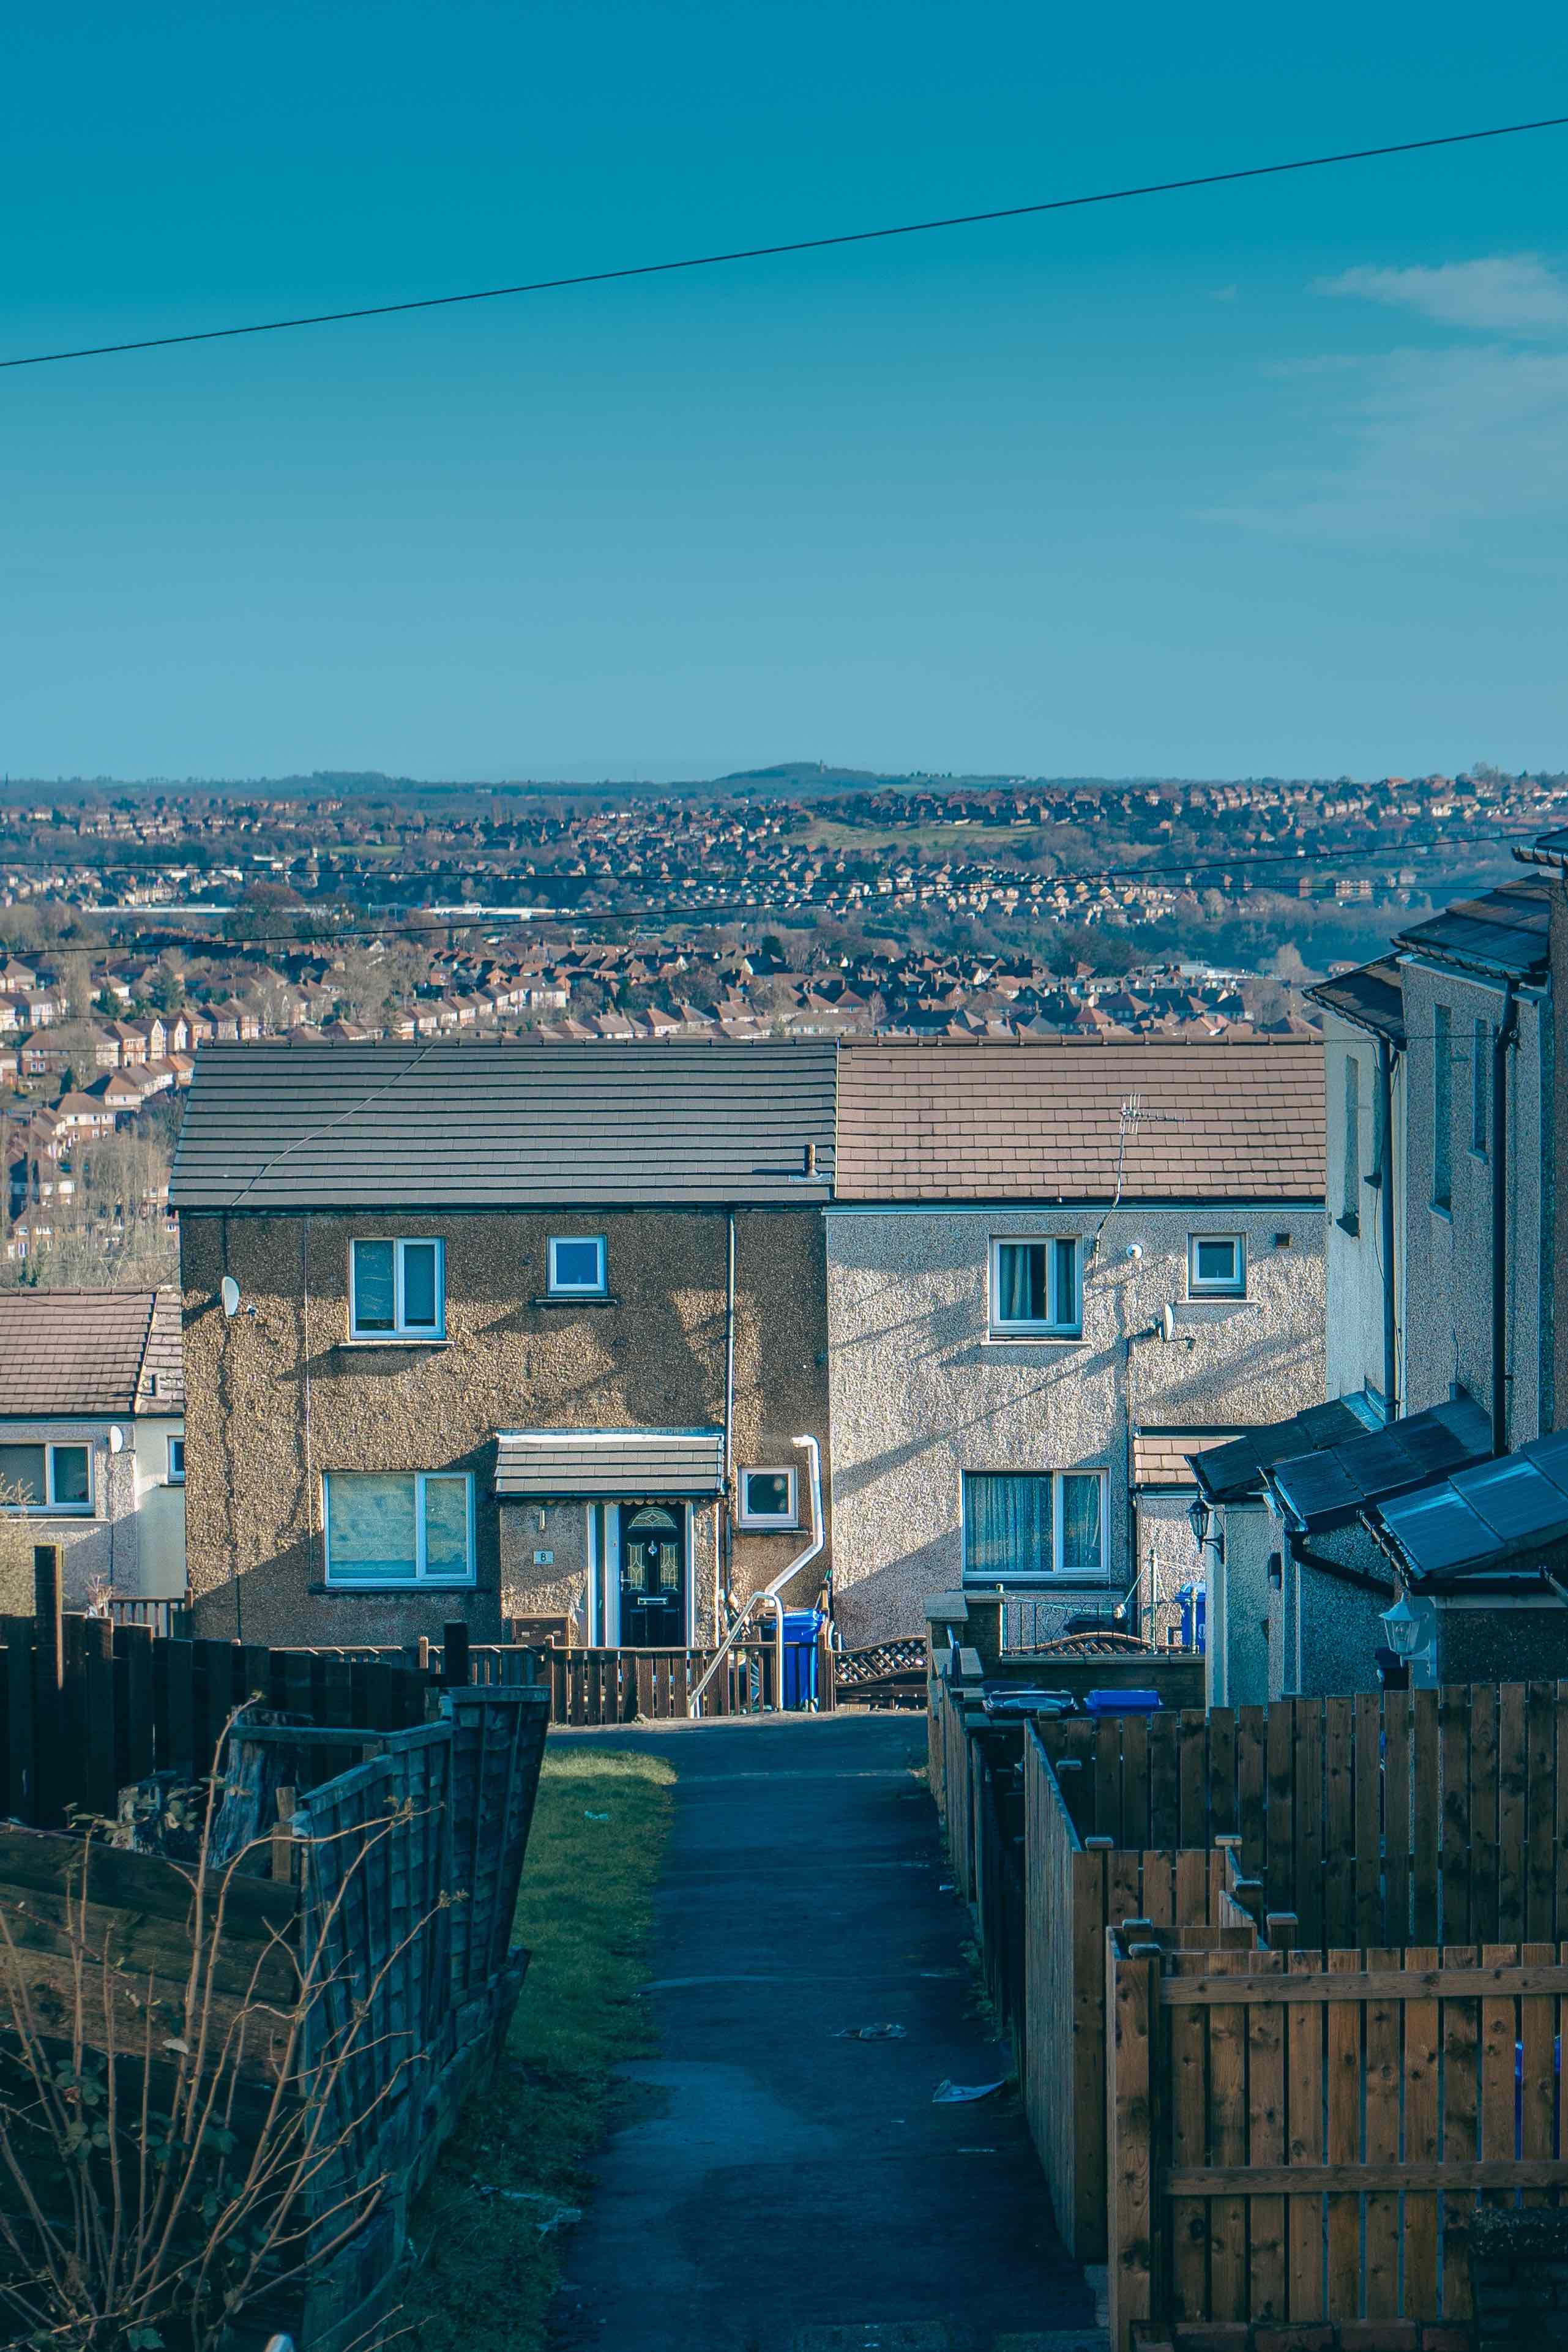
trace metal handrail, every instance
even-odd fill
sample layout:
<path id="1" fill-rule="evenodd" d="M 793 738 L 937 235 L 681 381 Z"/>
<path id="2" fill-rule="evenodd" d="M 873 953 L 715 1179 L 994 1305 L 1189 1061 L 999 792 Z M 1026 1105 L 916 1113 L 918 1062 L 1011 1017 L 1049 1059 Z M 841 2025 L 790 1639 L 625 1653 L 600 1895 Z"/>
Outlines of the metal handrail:
<path id="1" fill-rule="evenodd" d="M 777 1656 L 776 1706 L 783 1709 L 784 1680 L 784 1610 L 780 1595 L 784 1587 L 822 1550 L 825 1538 L 819 1447 L 816 1437 L 799 1436 L 792 1442 L 808 1453 L 812 1505 L 812 1540 L 763 1591 L 748 1597 L 734 1623 L 688 1699 L 689 1717 L 696 1719 L 701 1696 L 744 1631 L 753 1609 L 770 1603 L 774 1611 Z"/>

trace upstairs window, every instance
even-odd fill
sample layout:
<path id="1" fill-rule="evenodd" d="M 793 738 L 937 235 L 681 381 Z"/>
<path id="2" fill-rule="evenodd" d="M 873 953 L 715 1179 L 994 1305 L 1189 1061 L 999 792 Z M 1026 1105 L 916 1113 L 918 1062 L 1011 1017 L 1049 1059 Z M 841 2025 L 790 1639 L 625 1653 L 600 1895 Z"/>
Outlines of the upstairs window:
<path id="1" fill-rule="evenodd" d="M 167 1467 L 169 1483 L 184 1485 L 185 1477 L 184 1456 L 184 1438 L 181 1435 L 168 1438 Z"/>
<path id="2" fill-rule="evenodd" d="M 90 1516 L 93 1509 L 90 1454 L 86 1444 L 42 1444 L 0 1445 L 0 1499 L 7 1510 L 63 1515 Z"/>
<path id="3" fill-rule="evenodd" d="M 1345 1052 L 1343 1085 L 1343 1148 L 1341 1226 L 1351 1234 L 1359 1234 L 1361 1168 L 1361 1066 L 1355 1051 Z"/>
<path id="4" fill-rule="evenodd" d="M 327 1582 L 332 1586 L 459 1585 L 474 1581 L 473 1481 L 466 1473 L 331 1473 L 324 1479 Z"/>
<path id="5" fill-rule="evenodd" d="M 1193 1234 L 1189 1242 L 1189 1296 L 1195 1298 L 1207 1297 L 1241 1297 L 1246 1294 L 1246 1261 L 1243 1239 L 1238 1235 L 1215 1235 Z"/>
<path id="6" fill-rule="evenodd" d="M 1432 1206 L 1446 1213 L 1451 1209 L 1452 1104 L 1452 1045 L 1450 1008 L 1440 1004 L 1434 1007 L 1433 1154 Z"/>
<path id="7" fill-rule="evenodd" d="M 993 1333 L 1003 1336 L 1081 1336 L 1081 1289 L 1079 1275 L 1079 1244 L 1075 1238 L 995 1240 L 992 1244 L 990 1322 Z"/>
<path id="8" fill-rule="evenodd" d="M 607 1286 L 606 1245 L 604 1237 L 555 1237 L 549 1243 L 548 1287 L 551 1297 L 584 1297 L 605 1296 Z"/>
<path id="9" fill-rule="evenodd" d="M 1471 1060 L 1471 1151 L 1483 1158 L 1487 1155 L 1489 1138 L 1489 1069 L 1491 1049 L 1491 1025 L 1481 1019 L 1472 1022 Z"/>
<path id="10" fill-rule="evenodd" d="M 357 1240 L 352 1245 L 351 1337 L 356 1338 L 432 1339 L 444 1337 L 444 1244 L 436 1239 Z"/>

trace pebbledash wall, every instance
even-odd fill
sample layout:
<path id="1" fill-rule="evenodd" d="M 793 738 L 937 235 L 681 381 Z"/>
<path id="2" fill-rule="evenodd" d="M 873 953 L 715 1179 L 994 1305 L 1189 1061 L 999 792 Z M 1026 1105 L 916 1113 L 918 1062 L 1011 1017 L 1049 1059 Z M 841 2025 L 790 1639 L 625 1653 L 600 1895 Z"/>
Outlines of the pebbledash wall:
<path id="1" fill-rule="evenodd" d="M 184 1213 L 182 1237 L 187 1444 L 186 1549 L 196 1633 L 268 1643 L 403 1643 L 461 1615 L 477 1640 L 497 1640 L 505 1616 L 583 1611 L 587 1567 L 584 1504 L 536 1504 L 495 1501 L 498 1431 L 722 1427 L 726 1388 L 727 1212 L 704 1208 L 572 1213 L 527 1210 L 448 1214 Z M 731 1591 L 740 1597 L 773 1580 L 805 1543 L 809 1486 L 794 1436 L 816 1435 L 829 1478 L 823 1221 L 815 1209 L 737 1210 L 732 1455 L 737 1467 L 800 1464 L 801 1531 L 732 1534 Z M 477 1574 L 474 1586 L 328 1591 L 325 1581 L 321 1478 L 334 1471 L 468 1471 L 474 1478 Z M 417 1234 L 444 1242 L 447 1337 L 441 1342 L 350 1340 L 347 1286 L 350 1240 Z M 606 1236 L 610 1302 L 542 1303 L 550 1236 L 585 1229 Z M 712 1633 L 717 1509 L 711 1502 L 696 1511 L 694 1582 L 698 1641 Z M 231 1320 L 218 1297 L 225 1273 L 237 1281 L 243 1305 Z M 804 1602 L 831 1559 L 830 1545 L 801 1577 Z"/>
<path id="2" fill-rule="evenodd" d="M 1106 1476 L 1105 1575 L 1096 1580 L 1054 1576 L 1026 1589 L 1064 1618 L 1075 1609 L 1103 1609 L 1132 1584 L 1131 1432 L 1222 1429 L 1280 1420 L 1323 1397 L 1324 1238 L 1322 1201 L 1292 1203 L 974 1209 L 833 1206 L 826 1212 L 829 1389 L 834 1435 L 835 1610 L 847 1643 L 868 1643 L 918 1627 L 925 1597 L 963 1583 L 963 1474 L 1100 1469 Z M 1096 1244 L 1083 1272 L 1081 1339 L 994 1338 L 990 1330 L 989 1265 L 992 1239 L 1071 1235 Z M 1198 1233 L 1245 1236 L 1248 1286 L 1245 1299 L 1188 1298 L 1188 1237 Z M 1171 1556 L 1162 1563 L 1162 1591 L 1199 1565 L 1184 1517 L 1163 1499 L 1145 1518 Z M 1173 1339 L 1153 1338 L 1165 1305 L 1173 1307 Z"/>

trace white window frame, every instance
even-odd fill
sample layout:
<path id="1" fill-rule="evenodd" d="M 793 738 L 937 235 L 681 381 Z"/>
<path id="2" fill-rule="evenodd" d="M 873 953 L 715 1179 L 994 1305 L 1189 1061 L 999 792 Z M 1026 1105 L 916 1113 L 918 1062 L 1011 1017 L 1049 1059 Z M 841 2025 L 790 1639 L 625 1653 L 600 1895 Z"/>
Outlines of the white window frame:
<path id="1" fill-rule="evenodd" d="M 1072 1234 L 1005 1234 L 992 1237 L 989 1259 L 989 1328 L 993 1337 L 1080 1339 L 1082 1335 L 1083 1255 L 1081 1238 Z M 1046 1252 L 1047 1314 L 1045 1319 L 1005 1320 L 998 1311 L 1002 1289 L 1000 1268 L 1002 1249 L 1015 1247 L 1042 1248 Z M 1074 1255 L 1075 1286 L 1079 1309 L 1078 1319 L 1063 1322 L 1059 1316 L 1057 1247 L 1062 1243 L 1071 1246 Z"/>
<path id="2" fill-rule="evenodd" d="M 795 1465 L 757 1465 L 742 1466 L 738 1474 L 739 1490 L 737 1521 L 742 1529 L 762 1532 L 799 1530 L 797 1471 Z M 758 1476 L 783 1477 L 786 1482 L 788 1502 L 784 1512 L 755 1512 L 747 1507 L 746 1499 L 748 1479 Z"/>
<path id="3" fill-rule="evenodd" d="M 350 1242 L 350 1334 L 353 1340 L 374 1343 L 445 1339 L 446 1332 L 445 1307 L 446 1290 L 444 1242 L 435 1235 L 410 1235 L 405 1237 L 360 1236 Z M 392 1329 L 360 1327 L 357 1317 L 357 1250 L 363 1245 L 382 1245 L 391 1238 L 394 1254 L 394 1320 Z M 436 1255 L 436 1322 L 434 1327 L 407 1327 L 405 1318 L 405 1251 L 411 1246 L 434 1248 Z"/>
<path id="4" fill-rule="evenodd" d="M 93 1445 L 88 1441 L 16 1438 L 4 1441 L 18 1447 L 38 1445 L 44 1455 L 46 1497 L 38 1503 L 5 1506 L 7 1515 L 39 1517 L 93 1517 L 96 1512 L 96 1481 Z M 84 1453 L 87 1461 L 88 1494 L 84 1501 L 58 1502 L 55 1499 L 55 1454 L 58 1449 Z"/>
<path id="5" fill-rule="evenodd" d="M 547 1292 L 551 1297 L 595 1297 L 607 1296 L 607 1244 L 605 1236 L 593 1234 L 563 1234 L 551 1237 L 548 1245 L 547 1270 Z M 557 1254 L 562 1247 L 591 1245 L 597 1253 L 597 1276 L 591 1283 L 563 1282 L 559 1278 Z"/>
<path id="6" fill-rule="evenodd" d="M 1047 1470 L 1023 1467 L 994 1471 L 979 1470 L 967 1475 L 1047 1477 L 1051 1481 L 1051 1532 L 1052 1563 L 1048 1570 L 1017 1571 L 1009 1578 L 1005 1589 L 1044 1590 L 1063 1585 L 1098 1588 L 1111 1580 L 1109 1561 L 1109 1472 L 1092 1465 L 1071 1465 Z M 1099 1482 L 1101 1559 L 1098 1569 L 1066 1568 L 1063 1564 L 1065 1503 L 1065 1480 L 1068 1477 L 1093 1477 Z M 961 1501 L 962 1586 L 970 1588 L 969 1535 L 970 1521 Z M 990 1589 L 989 1581 L 979 1589 Z"/>
<path id="7" fill-rule="evenodd" d="M 1242 1299 L 1246 1297 L 1247 1275 L 1246 1240 L 1239 1233 L 1194 1232 L 1189 1234 L 1188 1252 L 1188 1297 L 1194 1299 L 1216 1298 Z M 1228 1244 L 1234 1251 L 1236 1270 L 1234 1276 L 1220 1280 L 1200 1276 L 1197 1270 L 1199 1246 L 1218 1243 Z"/>
<path id="8" fill-rule="evenodd" d="M 167 1479 L 170 1484 L 183 1486 L 185 1482 L 184 1452 L 184 1437 L 183 1433 L 169 1435 L 167 1442 Z M 178 1465 L 176 1467 L 176 1448 L 178 1453 Z"/>
<path id="9" fill-rule="evenodd" d="M 326 1585 L 338 1591 L 394 1591 L 417 1589 L 460 1590 L 472 1588 L 476 1582 L 476 1527 L 475 1484 L 472 1473 L 452 1470 L 420 1472 L 368 1472 L 342 1470 L 322 1473 L 322 1514 Z M 332 1477 L 350 1478 L 360 1475 L 410 1476 L 415 1482 L 416 1565 L 412 1578 L 387 1578 L 373 1584 L 358 1577 L 335 1578 L 332 1572 L 331 1530 Z M 426 1567 L 426 1549 L 425 1487 L 430 1480 L 448 1480 L 461 1478 L 466 1487 L 467 1570 L 462 1576 L 427 1574 Z"/>

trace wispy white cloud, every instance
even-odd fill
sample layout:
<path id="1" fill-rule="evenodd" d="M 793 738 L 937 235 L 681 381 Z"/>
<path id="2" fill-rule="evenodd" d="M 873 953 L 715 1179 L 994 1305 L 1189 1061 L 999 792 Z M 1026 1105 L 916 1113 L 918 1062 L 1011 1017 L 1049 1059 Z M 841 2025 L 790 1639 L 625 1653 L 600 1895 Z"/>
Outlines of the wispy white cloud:
<path id="1" fill-rule="evenodd" d="M 1336 436 L 1340 451 L 1319 465 L 1278 469 L 1223 509 L 1223 519 L 1250 528 L 1351 541 L 1433 540 L 1465 545 L 1493 524 L 1524 522 L 1560 531 L 1568 515 L 1568 354 L 1492 348 L 1397 352 L 1363 362 L 1359 378 L 1342 378 L 1340 396 L 1318 404 L 1311 423 Z"/>
<path id="2" fill-rule="evenodd" d="M 1411 311 L 1441 324 L 1520 337 L 1552 336 L 1568 331 L 1568 279 L 1537 254 L 1520 254 L 1427 267 L 1392 268 L 1363 265 L 1315 282 L 1314 291 L 1330 296 L 1357 298 Z"/>

